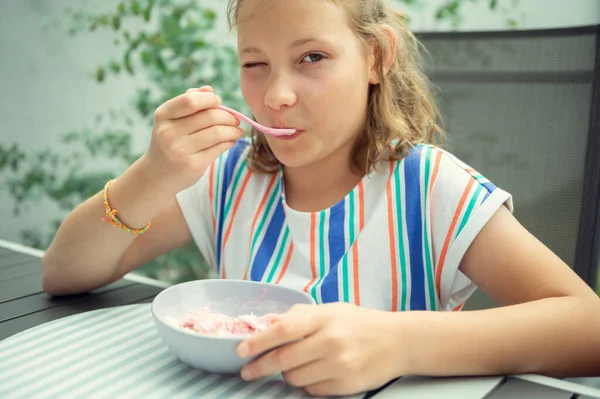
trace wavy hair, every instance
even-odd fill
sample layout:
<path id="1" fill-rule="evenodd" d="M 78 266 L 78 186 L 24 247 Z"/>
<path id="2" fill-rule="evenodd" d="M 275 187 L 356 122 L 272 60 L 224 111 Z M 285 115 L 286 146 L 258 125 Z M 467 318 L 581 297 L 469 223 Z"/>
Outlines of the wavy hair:
<path id="1" fill-rule="evenodd" d="M 358 37 L 367 45 L 375 46 L 375 65 L 377 70 L 379 83 L 371 85 L 368 96 L 368 110 L 363 133 L 358 139 L 353 149 L 354 166 L 362 173 L 367 174 L 383 161 L 401 160 L 414 145 L 422 143 L 434 144 L 445 136 L 440 124 L 441 118 L 435 103 L 431 84 L 422 69 L 422 46 L 415 36 L 407 29 L 405 15 L 393 10 L 386 0 L 327 0 L 339 4 L 347 9 L 352 28 Z M 269 147 L 263 134 L 252 128 L 251 134 L 252 146 L 249 156 L 249 164 L 253 170 L 265 173 L 273 173 L 281 165 Z M 238 24 L 238 10 L 248 0 L 229 0 L 227 9 L 230 29 Z M 387 32 L 394 32 L 396 39 L 396 53 L 390 69 L 385 74 L 383 64 L 390 49 L 391 42 Z"/>

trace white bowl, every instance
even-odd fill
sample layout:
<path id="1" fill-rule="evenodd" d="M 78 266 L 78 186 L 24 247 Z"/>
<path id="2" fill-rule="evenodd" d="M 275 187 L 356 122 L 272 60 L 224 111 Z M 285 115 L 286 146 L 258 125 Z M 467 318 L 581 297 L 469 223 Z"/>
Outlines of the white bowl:
<path id="1" fill-rule="evenodd" d="M 239 373 L 243 365 L 249 362 L 254 358 L 243 359 L 237 355 L 237 345 L 249 335 L 219 336 L 199 333 L 178 327 L 173 321 L 180 321 L 184 318 L 185 312 L 206 307 L 213 311 L 235 317 L 252 313 L 259 316 L 269 313 L 283 313 L 295 304 L 316 304 L 311 296 L 303 292 L 278 285 L 240 280 L 228 280 L 208 279 L 181 283 L 168 288 L 158 294 L 152 302 L 151 310 L 157 330 L 170 351 L 183 362 L 191 366 L 211 373 L 230 374 Z"/>

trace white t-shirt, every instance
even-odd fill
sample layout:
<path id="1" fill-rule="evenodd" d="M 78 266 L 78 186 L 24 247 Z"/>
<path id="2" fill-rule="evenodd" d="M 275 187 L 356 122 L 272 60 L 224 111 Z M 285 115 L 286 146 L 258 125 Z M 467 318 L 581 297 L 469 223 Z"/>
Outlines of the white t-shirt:
<path id="1" fill-rule="evenodd" d="M 177 195 L 177 200 L 194 239 L 204 257 L 221 278 L 263 281 L 304 290 L 319 303 L 342 301 L 366 307 L 393 311 L 416 310 L 459 310 L 477 287 L 458 269 L 461 260 L 470 244 L 482 228 L 504 203 L 512 213 L 512 197 L 452 155 L 434 146 L 418 144 L 403 160 L 386 163 L 367 176 L 344 198 L 331 208 L 312 213 L 296 211 L 287 206 L 283 188 L 283 173 L 263 174 L 251 172 L 247 165 L 247 155 L 250 147 L 248 140 L 240 140 L 228 151 L 216 160 L 197 183 Z"/>

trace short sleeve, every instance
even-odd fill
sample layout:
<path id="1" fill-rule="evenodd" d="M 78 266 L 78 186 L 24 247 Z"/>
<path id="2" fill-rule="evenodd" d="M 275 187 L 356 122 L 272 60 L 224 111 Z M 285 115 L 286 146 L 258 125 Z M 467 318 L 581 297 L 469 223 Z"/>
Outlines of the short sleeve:
<path id="1" fill-rule="evenodd" d="M 434 260 L 436 286 L 442 310 L 454 310 L 461 309 L 464 303 L 477 288 L 473 282 L 459 270 L 460 263 L 470 245 L 478 234 L 501 206 L 506 206 L 509 211 L 513 211 L 512 198 L 510 194 L 497 187 L 486 178 L 451 154 L 434 147 L 427 147 L 425 151 L 427 160 L 431 165 L 431 184 L 428 208 L 430 215 L 430 234 L 432 242 L 432 256 Z"/>
<path id="2" fill-rule="evenodd" d="M 233 179 L 233 173 L 236 167 L 245 157 L 249 148 L 247 140 L 241 139 L 232 148 L 224 153 L 211 164 L 204 175 L 193 185 L 177 194 L 176 198 L 195 243 L 213 271 L 218 272 L 220 261 L 219 241 L 222 234 L 222 217 L 221 213 L 230 184 Z"/>
<path id="3" fill-rule="evenodd" d="M 209 188 L 212 179 L 214 184 L 215 171 L 219 161 L 218 158 L 207 170 L 207 172 L 199 179 L 197 183 L 177 194 L 176 198 L 182 213 L 193 239 L 203 256 L 210 266 L 213 271 L 216 270 L 215 235 L 214 223 L 213 222 L 215 213 L 212 207 L 211 195 Z"/>

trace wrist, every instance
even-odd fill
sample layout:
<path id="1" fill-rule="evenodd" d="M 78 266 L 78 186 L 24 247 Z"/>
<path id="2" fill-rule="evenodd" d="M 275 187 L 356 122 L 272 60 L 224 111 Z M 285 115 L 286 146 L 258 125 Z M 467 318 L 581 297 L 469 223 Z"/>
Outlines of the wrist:
<path id="1" fill-rule="evenodd" d="M 417 372 L 419 361 L 420 340 L 418 334 L 419 329 L 414 317 L 416 312 L 406 312 L 389 312 L 388 323 L 389 327 L 387 336 L 391 341 L 389 345 L 392 358 L 395 359 L 392 369 L 394 374 L 393 378 L 409 375 L 419 374 Z"/>
<path id="2" fill-rule="evenodd" d="M 122 223 L 133 229 L 142 228 L 149 222 L 175 197 L 165 186 L 160 185 L 160 180 L 154 177 L 151 170 L 144 165 L 144 161 L 141 157 L 124 173 L 115 180 L 108 190 L 109 198 L 109 205 L 114 209 L 118 209 L 118 216 Z"/>

